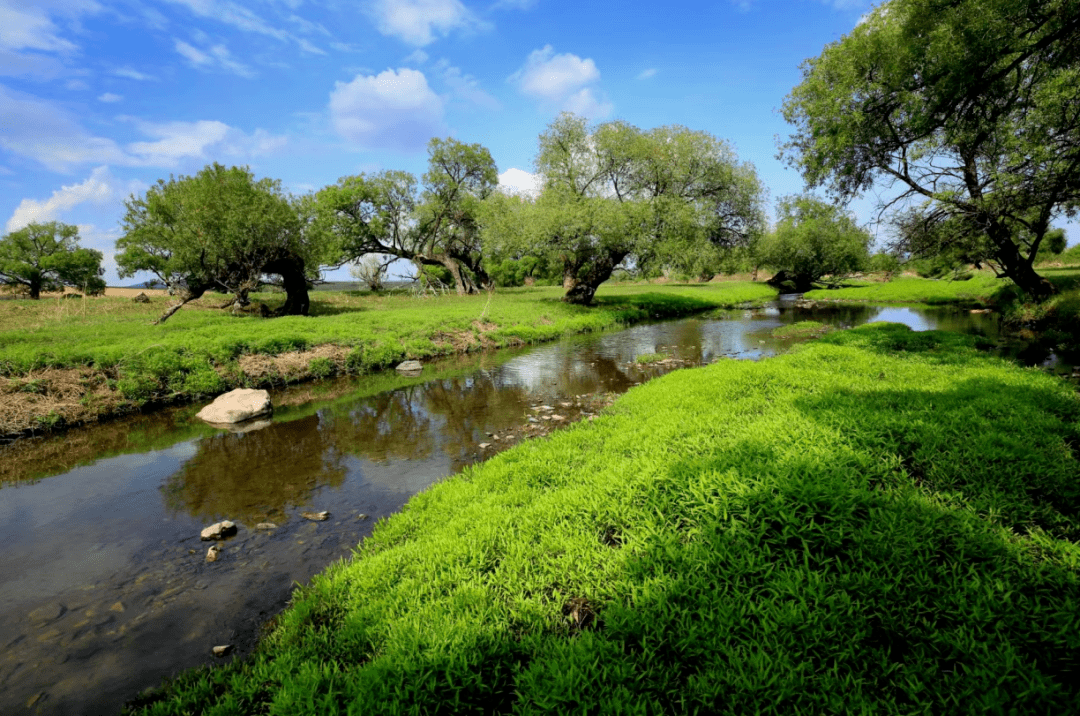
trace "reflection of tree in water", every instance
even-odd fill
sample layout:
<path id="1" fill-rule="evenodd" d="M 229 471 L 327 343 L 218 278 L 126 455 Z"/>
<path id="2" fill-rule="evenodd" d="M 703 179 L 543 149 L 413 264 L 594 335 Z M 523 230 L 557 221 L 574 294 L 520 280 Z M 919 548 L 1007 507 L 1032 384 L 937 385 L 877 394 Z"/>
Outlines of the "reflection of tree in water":
<path id="1" fill-rule="evenodd" d="M 476 451 L 477 443 L 486 439 L 486 433 L 501 433 L 522 424 L 529 399 L 527 391 L 521 386 L 501 386 L 492 375 L 478 374 L 471 377 L 434 381 L 420 386 L 425 406 L 430 413 L 443 418 L 440 430 L 441 448 L 458 470 L 469 461 L 468 456 Z"/>
<path id="2" fill-rule="evenodd" d="M 433 443 L 429 416 L 423 407 L 423 398 L 420 393 L 421 385 L 396 390 L 365 399 L 362 403 L 334 410 L 333 414 L 324 416 L 326 438 L 343 454 L 361 456 L 377 463 L 392 459 L 423 459 L 431 454 Z"/>
<path id="3" fill-rule="evenodd" d="M 163 488 L 167 506 L 205 520 L 223 518 L 252 523 L 269 518 L 282 518 L 286 507 L 305 504 L 312 491 L 323 486 L 339 486 L 347 473 L 342 463 L 342 453 L 328 437 L 318 414 L 288 422 L 275 423 L 265 428 L 242 434 L 223 432 L 201 440 L 196 454 L 176 473 L 170 477 Z"/>

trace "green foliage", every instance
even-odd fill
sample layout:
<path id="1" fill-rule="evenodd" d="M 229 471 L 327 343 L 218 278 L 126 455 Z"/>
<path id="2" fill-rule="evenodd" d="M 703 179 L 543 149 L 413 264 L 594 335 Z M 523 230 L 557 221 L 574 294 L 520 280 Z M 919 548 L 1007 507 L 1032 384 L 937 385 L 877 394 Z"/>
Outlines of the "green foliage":
<path id="1" fill-rule="evenodd" d="M 642 364 L 648 364 L 655 363 L 670 359 L 672 356 L 667 353 L 648 353 L 639 355 L 635 358 L 635 362 Z"/>
<path id="2" fill-rule="evenodd" d="M 132 197 L 125 202 L 127 211 L 122 221 L 125 234 L 117 242 L 117 262 L 122 278 L 143 271 L 151 272 L 181 297 L 189 299 L 201 296 L 207 289 L 233 294 L 243 302 L 258 287 L 263 274 L 280 274 L 290 295 L 284 313 L 307 313 L 307 280 L 318 275 L 318 266 L 327 258 L 326 234 L 304 230 L 300 209 L 310 213 L 310 202 L 294 202 L 282 192 L 279 181 L 268 179 L 256 180 L 248 168 L 227 167 L 214 163 L 193 176 L 159 181 L 140 198 Z"/>
<path id="3" fill-rule="evenodd" d="M 978 353 L 966 337 L 880 324 L 836 333 L 767 362 L 731 361 L 674 373 L 631 391 L 598 419 L 519 446 L 413 497 L 407 509 L 380 523 L 351 560 L 336 563 L 299 591 L 271 634 L 250 659 L 183 675 L 139 713 L 548 713 L 1070 713 L 1080 707 L 1080 682 L 1075 678 L 1080 636 L 1073 627 L 1080 598 L 1077 443 L 1080 405 L 1074 390 L 1048 376 Z"/>
<path id="4" fill-rule="evenodd" d="M 668 271 L 693 277 L 711 277 L 718 269 L 726 250 L 747 244 L 761 232 L 763 192 L 752 164 L 740 163 L 730 145 L 706 133 L 671 125 L 644 131 L 619 120 L 590 126 L 585 118 L 563 112 L 540 135 L 535 167 L 546 183 L 538 199 L 492 195 L 480 217 L 486 250 L 519 258 L 530 254 L 559 269 L 570 303 L 590 304 L 597 288 L 617 270 L 630 264 L 647 275 Z"/>
<path id="5" fill-rule="evenodd" d="M 824 186 L 841 198 L 855 197 L 882 179 L 900 190 L 882 197 L 882 205 L 908 206 L 898 217 L 905 237 L 930 237 L 930 244 L 957 246 L 965 252 L 983 252 L 1029 295 L 1043 301 L 1054 288 L 1030 268 L 1037 245 L 1055 218 L 1074 209 L 1080 197 L 1080 115 L 1080 53 L 1075 42 L 1076 0 L 892 0 L 875 8 L 848 34 L 803 65 L 803 79 L 786 100 L 782 112 L 795 131 L 782 151 L 811 187 Z"/>
<path id="6" fill-rule="evenodd" d="M 871 255 L 866 265 L 866 269 L 871 272 L 886 274 L 890 278 L 901 270 L 900 260 L 894 254 L 886 252 L 879 252 Z"/>
<path id="7" fill-rule="evenodd" d="M 785 274 L 798 292 L 808 290 L 811 284 L 828 275 L 835 282 L 847 275 L 864 268 L 868 260 L 869 234 L 857 225 L 853 216 L 841 208 L 810 196 L 797 196 L 784 198 L 778 204 L 778 222 L 776 230 L 762 239 L 756 249 L 757 256 L 763 264 Z"/>
<path id="8" fill-rule="evenodd" d="M 96 295 L 105 292 L 101 252 L 79 247 L 78 227 L 53 221 L 44 223 L 33 222 L 21 229 L 9 233 L 0 238 L 0 284 L 24 287 L 32 299 L 37 299 L 42 291 L 58 291 L 64 286 L 79 288 L 89 295 Z"/>
<path id="9" fill-rule="evenodd" d="M 801 321 L 776 328 L 771 333 L 772 337 L 783 338 L 802 338 L 819 335 L 828 331 L 829 327 L 817 321 Z"/>

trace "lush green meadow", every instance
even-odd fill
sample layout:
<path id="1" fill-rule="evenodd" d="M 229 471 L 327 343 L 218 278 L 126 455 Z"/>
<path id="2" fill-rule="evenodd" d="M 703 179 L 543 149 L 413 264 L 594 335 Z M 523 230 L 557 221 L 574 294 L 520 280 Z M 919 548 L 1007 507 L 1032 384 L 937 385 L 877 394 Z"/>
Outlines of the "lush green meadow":
<path id="1" fill-rule="evenodd" d="M 860 281 L 849 281 L 845 287 L 837 289 L 817 289 L 804 294 L 804 298 L 814 300 L 857 301 L 875 303 L 917 303 L 936 304 L 991 305 L 999 291 L 1012 284 L 1005 280 L 995 278 L 991 272 L 978 272 L 968 280 L 929 279 L 907 276 L 898 277 L 891 281 L 880 282 Z"/>
<path id="2" fill-rule="evenodd" d="M 677 372 L 631 390 L 600 418 L 517 447 L 413 497 L 404 511 L 381 523 L 350 560 L 336 564 L 300 591 L 252 658 L 181 676 L 166 690 L 143 698 L 135 709 L 147 714 L 480 713 L 873 713 L 1066 713 L 1080 711 L 1080 401 L 1073 386 L 978 352 L 967 337 L 878 324 L 831 334 L 769 361 L 729 361 Z"/>
<path id="3" fill-rule="evenodd" d="M 171 301 L 165 296 L 146 305 L 122 298 L 0 302 L 0 386 L 12 415 L 0 415 L 0 433 L 30 427 L 45 417 L 14 408 L 19 397 L 34 396 L 34 405 L 69 422 L 154 401 L 181 401 L 222 392 L 234 387 L 288 382 L 343 373 L 362 373 L 387 367 L 407 358 L 421 359 L 482 348 L 537 343 L 576 333 L 599 331 L 644 320 L 676 317 L 712 309 L 771 300 L 777 293 L 767 285 L 748 282 L 725 282 L 708 284 L 604 286 L 594 307 L 575 306 L 560 301 L 561 290 L 555 287 L 512 289 L 476 296 L 427 296 L 313 293 L 312 315 L 268 319 L 249 314 L 236 315 L 213 307 L 224 297 L 209 296 L 175 314 L 165 325 L 149 325 Z M 80 399 L 78 386 L 70 387 L 62 400 L 48 400 L 50 392 L 59 392 L 38 374 L 46 369 L 88 369 L 77 378 L 86 385 L 86 394 L 96 391 L 93 406 Z M 255 295 L 252 299 L 270 304 L 284 300 L 282 294 Z M 288 362 L 252 361 L 252 357 L 280 356 L 288 354 Z"/>

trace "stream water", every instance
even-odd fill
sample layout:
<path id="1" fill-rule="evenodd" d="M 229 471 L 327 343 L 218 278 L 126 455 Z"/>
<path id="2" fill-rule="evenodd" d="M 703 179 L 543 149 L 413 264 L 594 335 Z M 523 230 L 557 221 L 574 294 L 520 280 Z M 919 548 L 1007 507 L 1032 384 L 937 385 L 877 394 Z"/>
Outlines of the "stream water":
<path id="1" fill-rule="evenodd" d="M 47 439 L 24 440 L 0 451 L 0 714 L 115 714 L 137 693 L 182 670 L 214 661 L 213 646 L 231 645 L 227 659 L 243 657 L 255 645 L 262 627 L 285 606 L 294 587 L 349 553 L 384 518 L 430 484 L 527 437 L 593 415 L 615 394 L 677 367 L 709 363 L 725 357 L 756 359 L 787 349 L 793 341 L 772 338 L 771 329 L 799 320 L 815 320 L 842 327 L 878 320 L 903 322 L 918 330 L 935 328 L 997 336 L 996 318 L 954 310 L 859 306 L 801 307 L 785 299 L 770 308 L 637 326 L 618 332 L 576 337 L 530 349 L 503 351 L 434 362 L 415 380 L 384 375 L 303 385 L 274 393 L 275 417 L 243 433 L 213 429 L 192 418 L 198 405 L 120 420 Z M 216 561 L 208 563 L 200 529 L 223 518 L 237 522 L 239 534 L 225 541 Z M 674 357 L 670 362 L 639 365 L 636 356 L 662 352 Z M 306 520 L 302 511 L 329 511 L 326 521 Z M 1037 355 L 1028 360 L 1054 364 Z"/>

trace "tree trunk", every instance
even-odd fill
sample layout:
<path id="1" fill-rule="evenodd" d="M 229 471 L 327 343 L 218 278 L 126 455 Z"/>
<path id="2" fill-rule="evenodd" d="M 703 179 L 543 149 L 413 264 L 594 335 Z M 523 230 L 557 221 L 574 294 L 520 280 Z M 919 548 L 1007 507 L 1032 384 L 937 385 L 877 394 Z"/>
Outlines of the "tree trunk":
<path id="1" fill-rule="evenodd" d="M 999 222 L 994 222 L 987 233 L 995 245 L 996 257 L 1002 268 L 1005 275 L 1009 278 L 1031 299 L 1041 304 L 1056 293 L 1054 285 L 1035 271 L 1030 260 L 1024 258 L 1019 249 L 1012 239 L 1011 232 Z"/>
<path id="2" fill-rule="evenodd" d="M 29 283 L 30 298 L 36 300 L 40 299 L 41 283 Z"/>
<path id="3" fill-rule="evenodd" d="M 446 268 L 451 274 L 454 279 L 456 291 L 458 295 L 475 294 L 479 292 L 476 286 L 468 276 L 464 272 L 460 261 L 450 256 L 438 258 L 440 264 Z"/>
<path id="4" fill-rule="evenodd" d="M 564 265 L 564 275 L 563 286 L 566 292 L 562 300 L 575 305 L 591 305 L 597 290 L 602 283 L 609 279 L 615 268 L 628 255 L 624 250 L 587 257 L 590 262 L 589 267 L 583 276 L 581 269 L 586 261 L 576 261 L 574 265 Z"/>
<path id="5" fill-rule="evenodd" d="M 304 263 L 302 259 L 296 256 L 289 256 L 269 262 L 263 269 L 264 273 L 277 274 L 282 277 L 283 287 L 287 294 L 285 303 L 275 314 L 279 316 L 292 315 L 309 315 L 310 301 Z"/>

